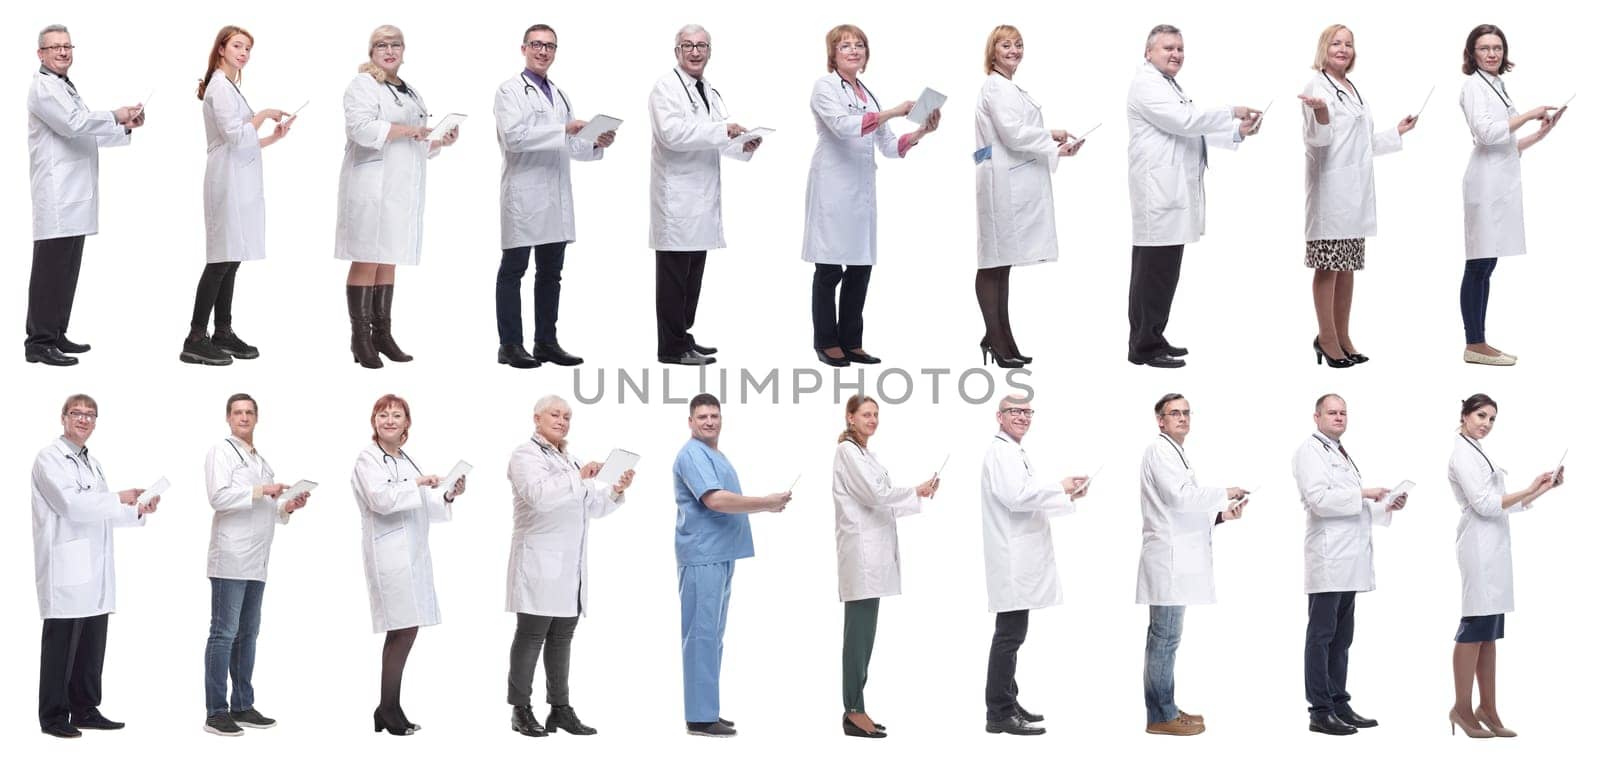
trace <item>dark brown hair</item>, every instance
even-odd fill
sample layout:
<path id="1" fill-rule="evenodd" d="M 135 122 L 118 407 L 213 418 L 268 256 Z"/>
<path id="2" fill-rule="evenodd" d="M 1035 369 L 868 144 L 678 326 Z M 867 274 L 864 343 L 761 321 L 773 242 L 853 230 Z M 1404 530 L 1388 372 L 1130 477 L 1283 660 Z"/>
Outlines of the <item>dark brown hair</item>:
<path id="1" fill-rule="evenodd" d="M 257 402 L 251 395 L 244 393 L 237 393 L 230 396 L 227 401 L 226 413 L 231 415 L 232 406 L 235 402 L 248 401 L 252 406 L 253 411 L 259 416 L 259 406 Z"/>
<path id="2" fill-rule="evenodd" d="M 1461 402 L 1462 406 L 1460 415 L 1463 419 L 1468 415 L 1484 407 L 1494 407 L 1498 411 L 1498 404 L 1489 395 L 1481 393 L 1476 393 Z"/>
<path id="3" fill-rule="evenodd" d="M 1498 26 L 1491 24 L 1483 24 L 1474 28 L 1467 38 L 1464 48 L 1462 70 L 1464 74 L 1470 75 L 1479 70 L 1475 59 L 1474 50 L 1477 40 L 1483 35 L 1494 35 L 1500 38 L 1504 48 L 1501 58 L 1500 70 L 1492 73 L 1497 75 L 1509 72 L 1515 67 L 1509 57 L 1510 47 L 1506 35 Z"/>
<path id="4" fill-rule="evenodd" d="M 1162 396 L 1155 405 L 1154 410 L 1157 416 L 1164 415 L 1166 405 L 1173 401 L 1185 399 L 1183 395 L 1176 393 L 1169 393 Z"/>

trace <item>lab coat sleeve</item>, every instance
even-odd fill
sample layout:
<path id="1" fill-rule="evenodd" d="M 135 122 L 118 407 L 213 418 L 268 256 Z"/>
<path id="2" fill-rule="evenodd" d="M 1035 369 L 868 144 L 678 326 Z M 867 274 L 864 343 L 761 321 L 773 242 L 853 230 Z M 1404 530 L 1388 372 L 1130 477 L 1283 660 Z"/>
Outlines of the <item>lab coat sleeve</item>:
<path id="1" fill-rule="evenodd" d="M 429 509 L 433 507 L 425 495 L 427 488 L 418 487 L 415 477 L 392 481 L 392 473 L 381 464 L 378 457 L 364 451 L 358 456 L 353 477 L 355 486 L 365 498 L 368 507 L 373 513 L 384 515 L 410 510 Z"/>
<path id="2" fill-rule="evenodd" d="M 252 115 L 247 112 L 241 99 L 235 97 L 227 83 L 214 79 L 206 90 L 205 101 L 211 105 L 214 125 L 230 146 L 240 146 L 251 140 L 259 141 L 259 135 L 251 119 Z"/>
<path id="3" fill-rule="evenodd" d="M 918 496 L 914 487 L 893 487 L 888 475 L 882 471 L 857 448 L 847 443 L 836 449 L 834 468 L 835 484 L 859 504 L 872 508 L 891 512 L 896 518 L 918 514 L 922 509 L 922 498 Z"/>
<path id="4" fill-rule="evenodd" d="M 530 113 L 525 107 L 527 97 L 541 97 L 535 93 L 524 95 L 514 83 L 502 86 L 497 92 L 494 109 L 496 122 L 505 151 L 515 153 L 569 149 L 565 123 L 533 125 Z"/>
<path id="5" fill-rule="evenodd" d="M 229 446 L 222 445 L 211 449 L 206 458 L 206 489 L 210 506 L 217 511 L 227 511 L 246 510 L 258 507 L 274 507 L 277 499 L 263 495 L 257 498 L 255 494 L 255 486 L 248 477 L 248 470 Z M 286 514 L 280 518 L 281 523 L 287 521 Z"/>
<path id="6" fill-rule="evenodd" d="M 875 142 L 880 154 L 886 158 L 895 159 L 902 158 L 909 149 L 911 144 L 906 140 L 906 136 L 898 136 L 884 123 L 880 123 L 873 133 Z M 903 142 L 905 146 L 905 150 L 900 149 Z"/>
<path id="7" fill-rule="evenodd" d="M 1475 452 L 1459 448 L 1452 456 L 1449 471 L 1449 479 L 1458 486 L 1468 509 L 1485 518 L 1494 518 L 1504 510 L 1516 510 L 1522 508 L 1520 503 L 1506 509 L 1502 508 L 1503 492 L 1496 489 L 1494 473 Z"/>
<path id="8" fill-rule="evenodd" d="M 514 495 L 537 512 L 548 512 L 558 508 L 571 497 L 570 493 L 578 480 L 570 472 L 556 467 L 556 463 L 543 455 L 541 450 L 534 446 L 521 447 L 513 453 L 508 469 L 508 475 Z"/>
<path id="9" fill-rule="evenodd" d="M 1505 117 L 1497 114 L 1496 110 L 1504 108 L 1493 92 L 1488 92 L 1488 87 L 1480 82 L 1470 78 L 1464 85 L 1460 98 L 1460 104 L 1475 144 L 1489 146 L 1515 141 L 1515 137 L 1509 127 L 1509 120 Z"/>
<path id="10" fill-rule="evenodd" d="M 1402 149 L 1402 138 L 1396 126 L 1381 130 L 1374 130 L 1371 140 L 1373 155 L 1377 156 L 1397 152 Z"/>
<path id="11" fill-rule="evenodd" d="M 1163 443 L 1158 447 L 1148 465 L 1154 486 L 1164 504 L 1181 513 L 1216 513 L 1227 509 L 1227 491 L 1222 488 L 1208 488 L 1199 486 L 1190 476 L 1182 460 L 1177 453 Z"/>
<path id="12" fill-rule="evenodd" d="M 732 140 L 728 137 L 726 123 L 719 121 L 704 122 L 692 120 L 683 100 L 685 96 L 682 88 L 675 88 L 676 82 L 675 78 L 659 83 L 651 92 L 648 102 L 653 138 L 667 149 L 682 152 L 704 150 L 723 150 L 729 147 Z"/>
<path id="13" fill-rule="evenodd" d="M 1136 84 L 1130 98 L 1130 108 L 1139 116 L 1156 128 L 1170 134 L 1187 137 L 1208 136 L 1233 129 L 1234 121 L 1231 108 L 1227 107 L 1205 110 L 1180 102 L 1176 93 L 1165 83 L 1158 79 L 1141 78 Z"/>
<path id="14" fill-rule="evenodd" d="M 94 136 L 102 140 L 117 138 L 125 142 L 128 135 L 127 129 L 117 123 L 114 111 L 91 111 L 72 99 L 64 85 L 57 86 L 39 77 L 35 82 L 28 99 L 29 111 L 43 122 L 54 132 L 64 137 Z"/>
<path id="15" fill-rule="evenodd" d="M 1371 524 L 1375 526 L 1388 527 L 1392 524 L 1392 519 L 1394 511 L 1387 509 L 1381 502 L 1369 500 L 1363 500 L 1364 508 L 1370 518 Z"/>
<path id="16" fill-rule="evenodd" d="M 569 154 L 574 161 L 593 161 L 603 159 L 605 150 L 597 145 L 593 141 L 583 140 L 574 135 L 567 137 L 567 146 Z M 558 90 L 556 92 L 561 93 L 561 97 L 566 98 L 565 94 Z"/>
<path id="17" fill-rule="evenodd" d="M 1020 91 L 1010 84 L 992 80 L 984 86 L 982 96 L 987 99 L 996 136 L 1005 149 L 1014 154 L 1031 154 L 1048 158 L 1051 171 L 1055 170 L 1059 157 L 1059 146 L 1047 128 L 1029 124 L 1026 116 L 1028 108 Z"/>
<path id="18" fill-rule="evenodd" d="M 381 109 L 375 92 L 358 78 L 347 87 L 343 101 L 347 138 L 357 145 L 379 151 L 385 147 L 392 124 L 380 118 Z"/>
<path id="19" fill-rule="evenodd" d="M 1325 125 L 1318 123 L 1313 109 L 1302 102 L 1301 107 L 1303 118 L 1303 137 L 1306 147 L 1326 148 L 1333 143 L 1333 121 L 1336 117 L 1333 107 L 1329 104 L 1329 123 Z M 1304 88 L 1302 95 L 1306 97 L 1324 97 L 1327 93 L 1312 83 Z"/>
<path id="20" fill-rule="evenodd" d="M 1011 512 L 1043 512 L 1050 516 L 1065 515 L 1075 511 L 1075 503 L 1058 483 L 1046 481 L 1030 475 L 1022 459 L 1020 450 L 1004 450 L 992 448 L 987 464 L 993 497 Z"/>
<path id="21" fill-rule="evenodd" d="M 1242 141 L 1237 126 L 1231 126 L 1223 130 L 1206 134 L 1204 138 L 1209 147 L 1226 150 L 1236 150 Z"/>
<path id="22" fill-rule="evenodd" d="M 1295 456 L 1293 464 L 1293 472 L 1304 506 L 1315 515 L 1324 518 L 1333 518 L 1359 515 L 1366 507 L 1366 500 L 1361 496 L 1359 487 L 1335 485 L 1332 478 L 1332 466 L 1329 462 L 1328 455 L 1317 442 L 1307 442 L 1300 447 Z"/>
<path id="23" fill-rule="evenodd" d="M 619 508 L 625 500 L 625 495 L 613 498 L 613 491 L 611 486 L 592 479 L 582 481 L 585 491 L 583 502 L 583 507 L 589 517 L 597 519 L 605 517 Z"/>
<path id="24" fill-rule="evenodd" d="M 817 119 L 835 138 L 844 139 L 859 137 L 863 133 L 866 115 L 861 113 L 852 113 L 833 91 L 837 90 L 842 94 L 844 85 L 835 77 L 827 77 L 817 81 L 814 85 L 810 106 Z M 834 80 L 838 88 L 829 86 L 829 80 Z"/>
<path id="25" fill-rule="evenodd" d="M 62 454 L 53 451 L 42 454 L 35 462 L 32 473 L 32 483 L 51 511 L 72 523 L 90 523 L 108 521 L 120 526 L 142 524 L 143 518 L 138 515 L 137 506 L 122 504 L 116 493 L 103 490 L 79 491 L 76 476 L 76 467 Z"/>

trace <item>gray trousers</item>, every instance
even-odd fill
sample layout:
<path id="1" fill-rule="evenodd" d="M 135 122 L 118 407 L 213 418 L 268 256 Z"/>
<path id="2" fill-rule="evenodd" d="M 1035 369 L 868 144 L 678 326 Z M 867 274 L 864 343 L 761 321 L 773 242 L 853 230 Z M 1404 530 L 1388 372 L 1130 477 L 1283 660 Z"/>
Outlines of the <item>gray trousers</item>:
<path id="1" fill-rule="evenodd" d="M 554 707 L 569 704 L 568 681 L 572 641 L 579 617 L 554 617 L 518 613 L 516 629 L 510 653 L 507 702 L 514 706 L 531 706 L 532 679 L 543 649 L 545 663 L 547 702 Z"/>

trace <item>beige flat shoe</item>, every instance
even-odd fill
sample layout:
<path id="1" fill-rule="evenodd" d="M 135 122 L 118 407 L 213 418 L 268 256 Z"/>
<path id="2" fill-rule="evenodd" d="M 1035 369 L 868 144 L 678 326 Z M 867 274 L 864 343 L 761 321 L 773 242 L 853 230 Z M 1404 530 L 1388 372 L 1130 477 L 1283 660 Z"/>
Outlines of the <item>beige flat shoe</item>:
<path id="1" fill-rule="evenodd" d="M 1474 711 L 1474 717 L 1496 737 L 1516 737 L 1518 734 L 1514 731 L 1490 721 L 1483 709 L 1480 707 Z"/>
<path id="2" fill-rule="evenodd" d="M 1504 353 L 1497 355 L 1489 355 L 1466 349 L 1463 354 L 1464 363 L 1494 366 L 1513 366 L 1517 361 L 1517 357 Z"/>

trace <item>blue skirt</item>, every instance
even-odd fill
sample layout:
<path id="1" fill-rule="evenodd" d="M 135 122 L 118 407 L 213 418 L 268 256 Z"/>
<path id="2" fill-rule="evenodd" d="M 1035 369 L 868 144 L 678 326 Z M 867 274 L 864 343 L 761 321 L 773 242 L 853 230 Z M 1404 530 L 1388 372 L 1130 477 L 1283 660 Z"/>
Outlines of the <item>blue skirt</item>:
<path id="1" fill-rule="evenodd" d="M 1484 642 L 1502 639 L 1505 634 L 1505 614 L 1499 614 L 1463 617 L 1460 622 L 1455 638 L 1455 642 L 1462 643 Z"/>

